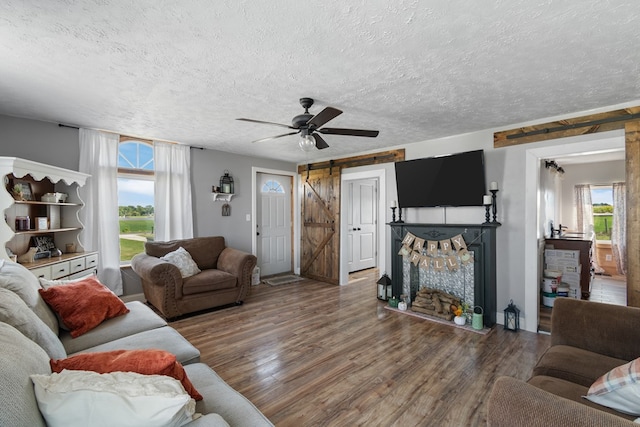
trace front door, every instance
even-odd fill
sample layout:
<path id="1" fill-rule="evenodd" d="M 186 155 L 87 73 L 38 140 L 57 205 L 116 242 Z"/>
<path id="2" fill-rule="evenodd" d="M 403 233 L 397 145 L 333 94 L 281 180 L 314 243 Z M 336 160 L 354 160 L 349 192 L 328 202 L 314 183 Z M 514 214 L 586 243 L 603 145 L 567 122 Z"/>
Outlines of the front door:
<path id="1" fill-rule="evenodd" d="M 292 245 L 291 197 L 292 191 L 291 177 L 287 176 L 262 173 L 258 173 L 256 182 L 258 198 L 257 209 L 257 257 L 261 276 L 267 276 L 292 271 L 291 257 Z"/>
<path id="2" fill-rule="evenodd" d="M 348 182 L 347 231 L 347 247 L 349 259 L 349 272 L 376 267 L 377 227 L 377 192 L 377 179 L 364 179 Z"/>

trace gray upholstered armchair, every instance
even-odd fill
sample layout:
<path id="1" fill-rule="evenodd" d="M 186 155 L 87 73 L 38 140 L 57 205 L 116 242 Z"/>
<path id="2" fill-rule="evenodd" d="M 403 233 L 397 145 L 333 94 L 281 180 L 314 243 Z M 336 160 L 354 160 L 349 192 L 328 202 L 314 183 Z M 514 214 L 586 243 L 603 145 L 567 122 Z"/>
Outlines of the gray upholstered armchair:
<path id="1" fill-rule="evenodd" d="M 132 260 L 131 267 L 140 277 L 145 298 L 167 318 L 171 319 L 190 313 L 231 304 L 241 304 L 249 293 L 252 273 L 257 261 L 255 256 L 235 249 L 226 247 L 224 237 L 212 236 L 162 242 L 145 242 L 145 253 L 137 254 Z M 176 250 L 181 247 L 187 251 L 201 272 L 184 278 L 177 266 L 160 258 Z"/>

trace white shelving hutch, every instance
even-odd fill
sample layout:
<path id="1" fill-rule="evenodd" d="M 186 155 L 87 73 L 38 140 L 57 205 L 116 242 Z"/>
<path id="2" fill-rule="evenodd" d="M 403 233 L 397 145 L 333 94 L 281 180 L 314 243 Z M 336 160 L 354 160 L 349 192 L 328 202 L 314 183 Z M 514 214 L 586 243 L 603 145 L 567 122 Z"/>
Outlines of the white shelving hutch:
<path id="1" fill-rule="evenodd" d="M 74 243 L 77 251 L 58 257 L 46 258 L 23 264 L 37 275 L 54 278 L 66 276 L 84 270 L 97 267 L 97 252 L 85 252 L 78 238 L 83 226 L 79 218 L 79 211 L 85 205 L 79 194 L 79 188 L 84 186 L 90 175 L 15 157 L 0 157 L 0 174 L 4 184 L 0 190 L 0 207 L 4 214 L 5 221 L 0 221 L 0 241 L 5 249 L 0 251 L 0 258 L 10 260 L 7 248 L 17 255 L 24 254 L 29 249 L 32 236 L 52 235 L 56 247 L 65 252 L 66 243 Z M 15 200 L 11 191 L 16 181 L 30 184 L 32 193 L 32 200 Z M 42 195 L 50 192 L 65 193 L 69 195 L 64 203 L 41 201 Z M 16 230 L 15 219 L 19 216 L 30 216 L 30 226 L 28 230 Z M 49 225 L 48 229 L 37 229 L 36 217 L 46 217 Z"/>

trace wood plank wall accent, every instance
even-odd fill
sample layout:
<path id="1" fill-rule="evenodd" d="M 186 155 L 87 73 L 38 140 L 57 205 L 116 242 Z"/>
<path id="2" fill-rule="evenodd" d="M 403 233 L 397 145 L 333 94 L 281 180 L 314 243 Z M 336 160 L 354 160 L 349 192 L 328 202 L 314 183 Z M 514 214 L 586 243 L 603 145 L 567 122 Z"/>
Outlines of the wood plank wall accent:
<path id="1" fill-rule="evenodd" d="M 602 132 L 619 129 L 625 129 L 626 184 L 627 238 L 627 305 L 636 307 L 640 307 L 640 243 L 638 239 L 640 233 L 640 105 L 619 110 L 513 129 L 494 133 L 494 148 L 498 148 L 522 144 L 585 134 Z"/>
<path id="2" fill-rule="evenodd" d="M 635 307 L 640 307 L 640 190 L 640 121 L 628 122 L 625 126 L 625 150 L 626 162 L 625 166 L 626 174 L 626 210 L 627 214 L 626 223 L 627 249 L 627 305 Z"/>
<path id="3" fill-rule="evenodd" d="M 405 159 L 405 150 L 401 149 L 299 166 L 298 171 L 304 186 L 301 211 L 302 219 L 301 242 L 301 276 L 333 284 L 339 284 L 340 266 L 340 196 L 341 168 L 401 161 Z"/>
<path id="4" fill-rule="evenodd" d="M 528 126 L 494 133 L 494 148 L 500 148 L 528 143 L 573 136 L 609 131 L 624 128 L 626 122 L 640 120 L 640 106 L 591 115 Z"/>

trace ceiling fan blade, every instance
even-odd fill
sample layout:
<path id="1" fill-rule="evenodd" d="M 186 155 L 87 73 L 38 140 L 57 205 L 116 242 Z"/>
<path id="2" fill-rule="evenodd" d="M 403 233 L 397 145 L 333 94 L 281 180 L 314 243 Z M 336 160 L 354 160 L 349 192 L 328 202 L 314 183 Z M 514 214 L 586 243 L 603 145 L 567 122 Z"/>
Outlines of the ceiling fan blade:
<path id="1" fill-rule="evenodd" d="M 316 148 L 319 149 L 324 149 L 329 147 L 329 146 L 326 142 L 321 136 L 316 133 L 311 134 L 314 138 L 316 142 Z"/>
<path id="2" fill-rule="evenodd" d="M 250 122 L 254 123 L 267 124 L 274 125 L 291 129 L 297 129 L 293 127 L 292 126 L 273 122 L 264 121 L 252 119 L 244 118 L 238 118 L 235 120 Z"/>
<path id="3" fill-rule="evenodd" d="M 347 129 L 339 128 L 322 128 L 315 131 L 325 134 L 344 135 L 364 137 L 377 137 L 380 131 L 374 130 Z"/>
<path id="4" fill-rule="evenodd" d="M 300 132 L 291 132 L 289 133 L 283 134 L 265 138 L 257 140 L 252 141 L 252 143 L 261 142 L 262 142 L 279 138 L 296 134 Z"/>
<path id="5" fill-rule="evenodd" d="M 315 126 L 316 128 L 320 127 L 329 121 L 341 114 L 342 114 L 342 111 L 332 107 L 327 107 L 307 121 L 307 126 Z"/>

